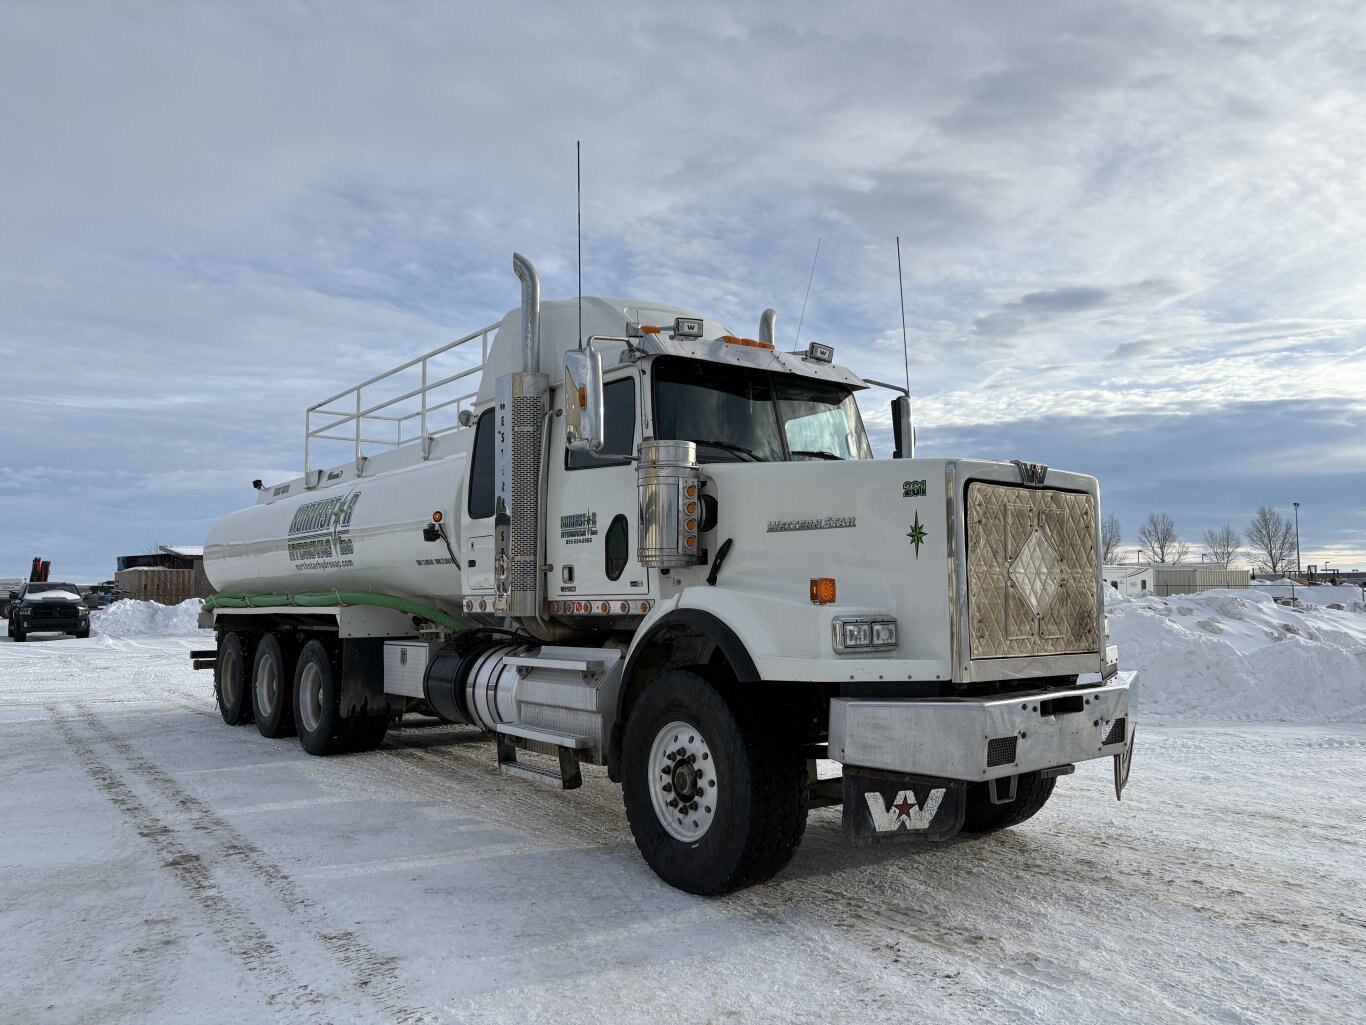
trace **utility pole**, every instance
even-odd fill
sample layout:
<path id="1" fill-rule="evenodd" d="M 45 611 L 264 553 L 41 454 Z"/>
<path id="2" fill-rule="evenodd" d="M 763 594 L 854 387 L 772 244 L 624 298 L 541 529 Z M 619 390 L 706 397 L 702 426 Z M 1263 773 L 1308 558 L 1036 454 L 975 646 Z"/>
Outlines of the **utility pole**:
<path id="1" fill-rule="evenodd" d="M 1297 579 L 1302 573 L 1301 565 L 1299 532 L 1298 517 L 1298 510 L 1301 503 L 1297 501 L 1292 503 L 1294 508 L 1296 544 L 1297 566 Z"/>

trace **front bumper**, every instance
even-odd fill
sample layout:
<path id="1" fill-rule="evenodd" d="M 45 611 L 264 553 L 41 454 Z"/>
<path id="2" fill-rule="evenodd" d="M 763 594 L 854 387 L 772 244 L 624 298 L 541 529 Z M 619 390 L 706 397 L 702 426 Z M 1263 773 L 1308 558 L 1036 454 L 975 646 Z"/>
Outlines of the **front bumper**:
<path id="1" fill-rule="evenodd" d="M 1108 683 L 1060 690 L 1027 692 L 989 698 L 937 699 L 832 699 L 830 711 L 830 757 L 849 766 L 942 779 L 976 782 L 1125 753 L 1134 729 L 1128 699 L 1137 675 L 1135 671 L 1118 672 Z"/>
<path id="2" fill-rule="evenodd" d="M 88 628 L 89 622 L 88 616 L 75 615 L 45 616 L 23 615 L 16 616 L 16 621 L 26 633 L 58 632 L 69 633 L 82 631 Z"/>

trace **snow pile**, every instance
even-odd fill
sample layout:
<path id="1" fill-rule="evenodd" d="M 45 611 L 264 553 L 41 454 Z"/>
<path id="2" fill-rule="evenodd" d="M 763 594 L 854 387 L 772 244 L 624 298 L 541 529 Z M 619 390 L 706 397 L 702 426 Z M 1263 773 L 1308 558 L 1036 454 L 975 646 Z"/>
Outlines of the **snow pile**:
<path id="1" fill-rule="evenodd" d="M 1235 720 L 1296 722 L 1366 721 L 1366 607 L 1358 601 L 1338 610 L 1317 606 L 1298 609 L 1275 604 L 1271 596 L 1256 590 L 1211 590 L 1189 596 L 1127 598 L 1106 590 L 1111 642 L 1119 646 L 1121 667 L 1141 671 L 1135 695 L 1138 711 L 1146 715 Z"/>
<path id="2" fill-rule="evenodd" d="M 118 601 L 105 608 L 91 612 L 91 628 L 94 633 L 111 637 L 139 635 L 184 635 L 198 633 L 198 617 L 203 601 L 195 597 L 172 607 L 153 602 L 127 599 Z"/>

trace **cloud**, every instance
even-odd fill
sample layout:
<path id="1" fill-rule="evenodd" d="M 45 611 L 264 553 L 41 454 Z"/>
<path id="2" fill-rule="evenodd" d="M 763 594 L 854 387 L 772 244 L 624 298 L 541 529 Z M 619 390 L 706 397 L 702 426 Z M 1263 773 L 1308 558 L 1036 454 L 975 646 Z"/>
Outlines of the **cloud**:
<path id="1" fill-rule="evenodd" d="M 1098 8 L 1083 1 L 830 5 L 798 0 L 777 10 L 704 2 L 676 8 L 602 2 L 480 10 L 423 0 L 407 5 L 182 5 L 143 11 L 102 5 L 11 5 L 0 41 L 0 110 L 6 130 L 6 186 L 0 195 L 0 349 L 9 419 L 0 464 L 13 483 L 40 466 L 73 474 L 132 473 L 145 492 L 116 477 L 48 477 L 37 483 L 56 501 L 42 528 L 52 545 L 80 546 L 93 575 L 119 545 L 186 537 L 247 496 L 234 485 L 302 461 L 301 413 L 307 404 L 500 317 L 518 302 L 512 250 L 537 263 L 548 299 L 577 290 L 574 142 L 583 144 L 583 282 L 588 293 L 650 296 L 710 313 L 745 333 L 774 305 L 782 341 L 819 339 L 871 378 L 911 381 L 926 438 L 978 439 L 968 429 L 1027 432 L 1031 421 L 1139 446 L 1150 430 L 1128 416 L 1206 424 L 1236 413 L 1248 438 L 1261 432 L 1260 404 L 1289 395 L 1356 416 L 1366 395 L 1366 204 L 1360 191 L 1363 30 L 1352 4 L 1195 3 Z M 1351 466 L 1360 449 L 1327 429 L 1286 457 L 1293 464 Z M 1117 488 L 1154 486 L 1135 460 L 1106 462 L 1104 448 L 1084 452 Z M 3 495 L 4 551 L 28 550 L 31 527 L 10 514 L 26 486 L 15 483 Z M 909 354 L 903 355 L 895 238 L 901 237 Z M 1254 451 L 1238 449 L 1241 473 L 1261 473 Z M 1172 446 L 1169 459 L 1198 466 L 1197 455 Z"/>

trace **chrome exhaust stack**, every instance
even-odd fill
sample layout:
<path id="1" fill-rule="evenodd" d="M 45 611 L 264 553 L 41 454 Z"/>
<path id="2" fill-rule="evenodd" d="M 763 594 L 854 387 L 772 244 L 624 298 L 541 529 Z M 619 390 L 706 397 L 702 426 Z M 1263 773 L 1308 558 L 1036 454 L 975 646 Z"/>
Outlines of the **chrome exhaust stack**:
<path id="1" fill-rule="evenodd" d="M 758 341 L 772 345 L 775 341 L 776 310 L 768 307 L 761 315 Z"/>
<path id="2" fill-rule="evenodd" d="M 532 263 L 518 253 L 513 255 L 513 268 L 522 283 L 522 314 L 521 335 L 522 371 L 500 377 L 495 383 L 496 465 L 495 494 L 495 611 L 506 617 L 537 617 L 543 604 L 539 554 L 542 516 L 542 469 L 549 396 L 549 375 L 540 372 L 540 283 Z"/>

